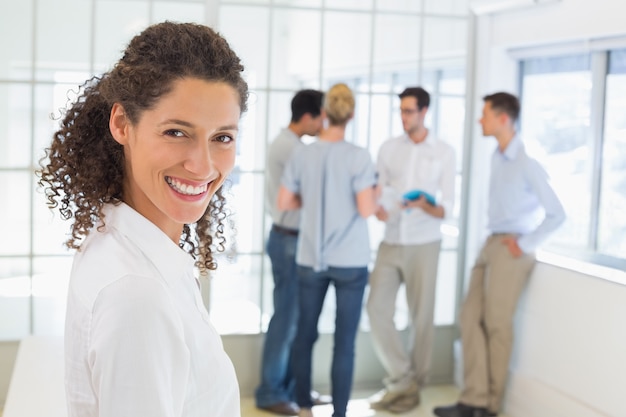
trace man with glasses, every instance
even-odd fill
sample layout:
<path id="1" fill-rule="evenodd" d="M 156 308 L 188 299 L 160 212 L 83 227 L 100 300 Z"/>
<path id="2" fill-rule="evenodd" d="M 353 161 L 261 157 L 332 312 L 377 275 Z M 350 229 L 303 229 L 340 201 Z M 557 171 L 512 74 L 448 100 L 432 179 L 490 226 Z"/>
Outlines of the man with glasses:
<path id="1" fill-rule="evenodd" d="M 403 413 L 419 405 L 421 389 L 429 377 L 434 328 L 434 302 L 438 262 L 442 236 L 440 230 L 442 219 L 453 214 L 455 188 L 455 151 L 450 145 L 434 137 L 423 123 L 430 104 L 430 94 L 421 87 L 412 87 L 404 90 L 399 96 L 404 135 L 387 140 L 380 148 L 377 165 L 380 185 L 382 192 L 381 203 L 383 207 L 377 214 L 378 219 L 387 223 L 384 238 L 380 245 L 375 265 L 370 277 L 370 291 L 367 306 L 374 348 L 387 374 L 383 381 L 385 388 L 370 399 L 370 406 L 374 409 Z M 397 293 L 404 283 L 409 311 L 409 339 L 407 347 L 395 326 L 394 319 Z"/>

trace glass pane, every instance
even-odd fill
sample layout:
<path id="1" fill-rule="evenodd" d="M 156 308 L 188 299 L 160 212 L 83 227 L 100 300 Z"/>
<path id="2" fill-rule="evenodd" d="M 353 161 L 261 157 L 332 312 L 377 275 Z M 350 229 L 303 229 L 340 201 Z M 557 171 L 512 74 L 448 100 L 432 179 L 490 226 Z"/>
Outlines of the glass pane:
<path id="1" fill-rule="evenodd" d="M 274 0 L 273 4 L 280 5 L 286 5 L 300 7 L 320 7 L 322 3 L 320 2 L 323 0 Z"/>
<path id="2" fill-rule="evenodd" d="M 392 123 L 391 119 L 393 110 L 393 105 L 394 99 L 388 95 L 373 95 L 371 99 L 371 113 L 377 115 L 369 119 L 370 127 L 370 139 L 369 148 L 374 161 L 376 161 L 379 149 L 383 142 L 391 137 L 390 126 Z M 400 117 L 398 113 L 397 115 L 398 119 Z"/>
<path id="3" fill-rule="evenodd" d="M 247 173 L 233 172 L 230 177 L 232 184 L 232 188 L 227 197 L 229 205 L 233 212 L 232 220 L 233 219 L 236 231 L 236 252 L 241 254 L 256 253 L 261 253 L 263 250 L 263 238 L 264 234 L 262 221 L 264 214 L 263 210 L 264 182 L 264 176 L 260 173 Z"/>
<path id="4" fill-rule="evenodd" d="M 238 255 L 234 260 L 230 261 L 221 256 L 218 260 L 218 270 L 211 272 L 210 288 L 210 314 L 212 322 L 220 334 L 255 334 L 260 332 L 261 312 L 259 304 L 261 291 L 260 290 L 262 263 L 262 255 Z"/>
<path id="5" fill-rule="evenodd" d="M 577 59 L 538 59 L 528 62 L 529 69 L 533 68 L 542 70 L 526 72 L 527 62 L 523 63 L 521 134 L 524 139 L 528 153 L 537 158 L 550 175 L 552 184 L 560 198 L 567 213 L 565 224 L 550 239 L 561 246 L 572 248 L 586 248 L 590 218 L 591 155 L 593 147 L 589 142 L 591 136 L 590 127 L 591 74 L 589 70 L 572 69 L 569 65 L 581 61 Z"/>
<path id="6" fill-rule="evenodd" d="M 62 335 L 64 328 L 66 305 L 68 286 L 73 257 L 69 256 L 67 257 L 43 258 L 35 258 L 34 267 L 35 272 L 32 281 L 33 309 L 33 313 L 34 335 Z"/>
<path id="7" fill-rule="evenodd" d="M 329 85 L 335 80 L 350 83 L 346 80 L 360 77 L 367 78 L 370 62 L 370 49 L 372 20 L 370 14 L 338 12 L 328 12 L 325 18 L 323 31 L 324 35 L 323 62 L 324 66 L 323 71 L 326 79 L 330 80 Z"/>
<path id="8" fill-rule="evenodd" d="M 36 192 L 34 196 L 33 221 L 32 228 L 38 232 L 33 235 L 33 252 L 38 255 L 68 254 L 68 249 L 63 245 L 69 236 L 70 224 L 73 220 L 62 220 L 57 209 L 52 210 L 48 208 L 46 200 L 42 190 L 36 185 Z"/>
<path id="9" fill-rule="evenodd" d="M 73 73 L 70 78 L 82 79 L 78 83 L 70 84 L 39 84 L 35 86 L 35 106 L 34 127 L 35 131 L 33 159 L 33 164 L 38 168 L 40 159 L 45 155 L 45 149 L 51 145 L 52 137 L 53 133 L 60 127 L 60 122 L 64 111 L 67 106 L 76 100 L 78 89 L 80 84 L 89 77 L 88 73 Z"/>
<path id="10" fill-rule="evenodd" d="M 369 116 L 370 112 L 369 105 L 370 100 L 369 95 L 363 94 L 356 94 L 355 109 L 355 116 L 348 124 L 346 131 L 346 141 L 367 149 L 370 141 L 369 138 L 369 122 L 370 118 Z"/>
<path id="11" fill-rule="evenodd" d="M 269 0 L 220 0 L 221 3 L 229 3 L 248 4 L 267 4 L 271 1 Z"/>
<path id="12" fill-rule="evenodd" d="M 240 123 L 240 132 L 238 137 L 237 147 L 236 168 L 244 172 L 262 170 L 265 165 L 265 133 L 267 110 L 267 94 L 256 91 L 252 91 L 248 101 L 248 110 L 243 116 Z"/>
<path id="13" fill-rule="evenodd" d="M 368 10 L 372 9 L 373 5 L 373 0 L 327 0 L 326 5 L 327 7 L 331 7 L 334 9 L 351 9 Z"/>
<path id="14" fill-rule="evenodd" d="M 275 88 L 287 88 L 300 89 L 305 87 L 318 85 L 319 81 L 321 43 L 321 11 L 287 10 L 278 9 L 274 13 L 272 28 L 272 57 L 270 61 L 271 69 L 271 86 Z"/>
<path id="15" fill-rule="evenodd" d="M 418 81 L 416 76 L 420 51 L 420 43 L 421 31 L 420 22 L 415 16 L 391 15 L 377 15 L 375 23 L 376 27 L 374 43 L 374 63 L 373 70 L 375 74 L 392 73 L 409 73 L 412 78 L 411 85 Z"/>
<path id="16" fill-rule="evenodd" d="M 416 67 L 400 71 L 393 74 L 393 90 L 395 94 L 400 94 L 405 88 L 409 87 L 420 86 L 432 94 L 435 90 L 438 78 L 438 69 L 426 69 L 416 64 Z"/>
<path id="17" fill-rule="evenodd" d="M 149 3 L 145 1 L 127 0 L 97 0 L 96 5 L 96 19 L 94 31 L 95 47 L 93 53 L 95 61 L 94 68 L 96 73 L 107 72 L 122 56 L 123 52 L 133 36 L 139 33 L 148 25 Z"/>
<path id="18" fill-rule="evenodd" d="M 34 2 L 30 1 L 0 0 L 0 9 L 3 11 L 0 15 L 0 27 L 4 36 L 0 36 L 0 79 L 19 80 L 31 79 L 32 60 L 33 52 L 32 48 L 33 44 L 32 33 L 33 35 L 33 11 L 32 6 Z"/>
<path id="19" fill-rule="evenodd" d="M 421 1 L 411 0 L 378 0 L 376 6 L 378 10 L 385 11 L 415 12 L 419 12 L 421 9 Z"/>
<path id="20" fill-rule="evenodd" d="M 454 250 L 444 250 L 440 251 L 435 300 L 435 310 L 434 319 L 435 325 L 450 325 L 454 324 L 456 315 L 455 306 L 457 278 L 457 252 Z"/>
<path id="21" fill-rule="evenodd" d="M 262 302 L 261 325 L 261 331 L 266 332 L 271 318 L 274 312 L 273 299 L 274 280 L 273 279 L 271 262 L 268 256 L 264 256 L 263 267 L 264 272 L 262 280 L 262 287 L 261 292 Z M 266 224 L 269 230 L 272 220 L 268 217 Z M 267 233 L 266 235 L 265 234 L 267 240 Z"/>
<path id="22" fill-rule="evenodd" d="M 29 253 L 30 233 L 31 228 L 30 207 L 32 188 L 32 175 L 29 171 L 19 172 L 5 171 L 7 172 L 0 172 L 0 193 L 4 196 L 10 196 L 11 204 L 0 204 L 0 227 L 3 237 L 0 241 L 0 255 L 25 255 Z"/>
<path id="23" fill-rule="evenodd" d="M 269 41 L 269 13 L 268 8 L 262 7 L 230 6 L 220 6 L 219 30 L 233 49 L 242 60 L 245 69 L 244 75 L 251 89 L 267 86 L 268 80 L 268 63 L 269 53 L 268 49 Z"/>
<path id="24" fill-rule="evenodd" d="M 469 12 L 469 0 L 425 0 L 425 11 L 429 13 L 457 14 L 467 15 Z"/>
<path id="25" fill-rule="evenodd" d="M 607 79 L 604 136 L 604 144 L 602 156 L 602 171 L 601 194 L 599 210 L 598 251 L 604 254 L 622 258 L 626 257 L 626 209 L 626 147 L 626 115 L 623 111 L 626 107 L 626 73 L 608 74 Z"/>
<path id="26" fill-rule="evenodd" d="M 29 166 L 32 133 L 31 124 L 31 108 L 32 104 L 31 93 L 31 86 L 24 84 L 0 84 L 0 167 L 5 168 L 9 168 L 20 167 L 24 168 Z"/>
<path id="27" fill-rule="evenodd" d="M 440 94 L 465 95 L 465 77 L 464 64 L 463 67 L 457 68 L 445 69 L 442 71 L 441 78 L 439 84 L 439 90 Z"/>
<path id="28" fill-rule="evenodd" d="M 266 142 L 268 146 L 282 130 L 288 126 L 291 116 L 291 109 L 290 104 L 295 92 L 271 92 L 269 98 L 270 99 L 269 106 L 272 110 L 265 115 L 268 119 L 268 130 Z"/>
<path id="29" fill-rule="evenodd" d="M 90 67 L 91 27 L 91 8 L 92 2 L 87 2 L 83 0 L 57 0 L 53 2 L 47 1 L 37 2 L 37 20 L 36 79 L 49 81 L 56 80 L 56 72 L 61 71 L 71 71 L 88 72 Z M 71 38 L 71 47 L 68 47 L 68 42 Z"/>
<path id="30" fill-rule="evenodd" d="M 450 144 L 454 147 L 456 154 L 457 171 L 461 172 L 462 167 L 464 136 L 465 102 L 464 98 L 460 97 L 450 97 L 440 96 L 438 100 L 437 115 L 437 134 L 438 138 Z"/>
<path id="31" fill-rule="evenodd" d="M 30 288 L 29 259 L 13 257 L 11 258 L 0 258 L 0 315 L 3 319 L 0 322 L 0 340 L 4 341 L 9 340 L 18 340 L 29 334 L 30 330 Z"/>
<path id="32" fill-rule="evenodd" d="M 205 7 L 204 3 L 175 1 L 156 1 L 153 6 L 152 13 L 153 13 L 151 21 L 156 22 L 161 22 L 166 20 L 176 22 L 191 22 L 204 24 L 206 15 Z"/>
<path id="33" fill-rule="evenodd" d="M 424 18 L 425 29 L 423 58 L 427 67 L 436 63 L 437 67 L 448 67 L 452 65 L 463 67 L 467 45 L 467 21 L 463 19 L 429 18 Z"/>

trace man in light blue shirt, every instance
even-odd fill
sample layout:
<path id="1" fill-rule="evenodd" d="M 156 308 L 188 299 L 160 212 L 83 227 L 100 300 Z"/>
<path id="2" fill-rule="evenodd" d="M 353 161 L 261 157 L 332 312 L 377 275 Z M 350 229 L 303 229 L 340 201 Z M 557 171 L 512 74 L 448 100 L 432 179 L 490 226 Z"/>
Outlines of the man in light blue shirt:
<path id="1" fill-rule="evenodd" d="M 459 402 L 455 405 L 434 408 L 435 415 L 442 417 L 481 417 L 496 416 L 501 406 L 506 380 L 513 339 L 513 318 L 519 298 L 527 283 L 535 263 L 534 249 L 562 224 L 565 218 L 564 209 L 548 181 L 547 174 L 537 162 L 526 154 L 523 143 L 516 133 L 515 124 L 519 116 L 520 108 L 518 98 L 508 93 L 501 92 L 484 97 L 483 115 L 480 121 L 484 136 L 494 136 L 499 144 L 493 155 L 489 192 L 488 227 L 491 233 L 480 252 L 472 271 L 469 285 L 460 316 L 460 324 L 463 348 L 464 382 Z"/>

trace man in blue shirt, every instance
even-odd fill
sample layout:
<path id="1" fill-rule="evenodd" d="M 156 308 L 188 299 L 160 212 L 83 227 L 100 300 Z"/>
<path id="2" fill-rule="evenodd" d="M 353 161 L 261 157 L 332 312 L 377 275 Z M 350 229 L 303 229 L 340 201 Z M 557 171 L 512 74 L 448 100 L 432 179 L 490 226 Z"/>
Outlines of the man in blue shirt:
<path id="1" fill-rule="evenodd" d="M 517 135 L 515 125 L 520 113 L 519 99 L 508 93 L 500 92 L 484 97 L 483 115 L 480 121 L 484 136 L 495 136 L 498 146 L 492 157 L 489 193 L 488 228 L 491 232 L 479 254 L 471 273 L 470 282 L 460 315 L 460 325 L 463 349 L 464 383 L 458 403 L 447 407 L 436 407 L 433 412 L 440 417 L 481 417 L 496 416 L 501 406 L 507 375 L 513 339 L 513 318 L 519 298 L 526 285 L 535 263 L 534 249 L 561 225 L 565 218 L 564 210 L 558 198 L 548 182 L 547 174 L 537 162 L 526 154 L 523 143 Z"/>

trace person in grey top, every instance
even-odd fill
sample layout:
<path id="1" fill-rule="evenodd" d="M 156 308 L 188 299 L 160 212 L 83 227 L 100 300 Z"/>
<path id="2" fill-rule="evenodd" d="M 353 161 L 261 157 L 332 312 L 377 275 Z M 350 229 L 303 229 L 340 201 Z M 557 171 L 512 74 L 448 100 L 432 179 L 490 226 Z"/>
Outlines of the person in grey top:
<path id="1" fill-rule="evenodd" d="M 369 152 L 344 140 L 346 126 L 353 116 L 355 103 L 352 91 L 344 84 L 337 84 L 326 93 L 323 109 L 330 125 L 320 133 L 319 141 L 295 151 L 285 169 L 278 198 L 278 207 L 284 210 L 301 208 L 300 231 L 296 260 L 298 267 L 299 291 L 299 316 L 296 337 L 294 341 L 292 363 L 296 384 L 295 390 L 301 416 L 310 417 L 313 403 L 310 398 L 312 350 L 318 336 L 317 325 L 329 284 L 334 286 L 336 297 L 336 314 L 331 379 L 334 417 L 345 417 L 353 379 L 355 338 L 361 313 L 364 290 L 367 283 L 370 257 L 369 239 L 366 218 L 377 211 L 376 174 Z"/>
<path id="2" fill-rule="evenodd" d="M 305 146 L 300 139 L 304 135 L 316 136 L 320 131 L 324 122 L 321 112 L 323 93 L 318 90 L 299 90 L 294 96 L 291 102 L 291 120 L 270 145 L 267 156 L 265 191 L 265 205 L 272 218 L 272 227 L 269 233 L 266 249 L 271 261 L 274 282 L 273 299 L 274 313 L 269 323 L 264 343 L 261 367 L 261 381 L 255 392 L 256 406 L 260 409 L 283 415 L 296 415 L 299 409 L 293 398 L 294 380 L 289 366 L 291 346 L 295 336 L 298 310 L 297 279 L 295 257 L 300 214 L 298 210 L 286 211 L 279 210 L 276 203 L 280 180 L 285 166 L 292 153 L 296 148 Z"/>

